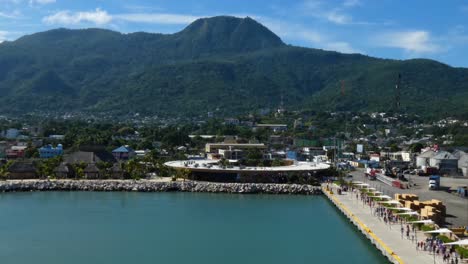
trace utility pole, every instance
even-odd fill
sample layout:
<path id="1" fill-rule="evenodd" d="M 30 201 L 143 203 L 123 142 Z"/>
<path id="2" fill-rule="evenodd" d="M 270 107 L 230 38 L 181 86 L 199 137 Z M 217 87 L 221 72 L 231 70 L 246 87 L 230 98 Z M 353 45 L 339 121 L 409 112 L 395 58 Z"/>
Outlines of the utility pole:
<path id="1" fill-rule="evenodd" d="M 398 113 L 400 109 L 400 91 L 401 79 L 401 75 L 402 74 L 398 73 L 397 84 L 396 82 L 395 89 L 395 109 L 394 109 L 396 113 Z"/>

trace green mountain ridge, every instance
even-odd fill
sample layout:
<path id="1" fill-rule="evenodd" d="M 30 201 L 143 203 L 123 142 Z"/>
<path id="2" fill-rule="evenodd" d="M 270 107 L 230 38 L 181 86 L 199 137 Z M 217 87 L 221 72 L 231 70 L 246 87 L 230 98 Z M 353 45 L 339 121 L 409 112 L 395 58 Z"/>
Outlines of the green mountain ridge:
<path id="1" fill-rule="evenodd" d="M 336 52 L 287 45 L 271 31 L 251 18 L 239 18 L 222 16 L 197 20 L 181 31 L 173 34 L 157 34 L 140 32 L 127 34 L 101 29 L 83 29 L 79 30 L 57 29 L 25 36 L 15 41 L 0 43 L 0 111 L 8 113 L 25 113 L 35 111 L 55 111 L 59 112 L 96 111 L 118 114 L 137 112 L 144 114 L 173 115 L 201 115 L 214 110 L 221 115 L 231 115 L 278 107 L 282 94 L 287 108 L 292 110 L 305 109 L 317 110 L 386 111 L 392 109 L 396 77 L 400 72 L 404 78 L 401 87 L 401 110 L 410 113 L 439 116 L 468 114 L 468 69 L 452 67 L 432 60 L 416 59 L 403 61 L 374 58 L 358 54 L 343 54 Z M 341 81 L 345 82 L 345 92 L 341 92 Z"/>

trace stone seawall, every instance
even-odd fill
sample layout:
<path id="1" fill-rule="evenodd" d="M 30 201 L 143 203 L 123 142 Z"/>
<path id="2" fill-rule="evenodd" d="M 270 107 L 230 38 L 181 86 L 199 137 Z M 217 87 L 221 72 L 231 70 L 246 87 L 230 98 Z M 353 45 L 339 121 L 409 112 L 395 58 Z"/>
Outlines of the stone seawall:
<path id="1" fill-rule="evenodd" d="M 160 182 L 144 180 L 135 181 L 131 180 L 35 180 L 26 180 L 24 181 L 6 181 L 0 182 L 0 192 L 18 192 L 41 191 L 88 191 L 109 192 L 113 191 L 136 192 L 194 192 L 217 193 L 231 193 L 254 194 L 296 194 L 301 195 L 322 194 L 321 188 L 317 186 L 293 184 L 271 184 L 249 183 L 224 183 L 202 182 L 189 181 L 183 182 Z"/>

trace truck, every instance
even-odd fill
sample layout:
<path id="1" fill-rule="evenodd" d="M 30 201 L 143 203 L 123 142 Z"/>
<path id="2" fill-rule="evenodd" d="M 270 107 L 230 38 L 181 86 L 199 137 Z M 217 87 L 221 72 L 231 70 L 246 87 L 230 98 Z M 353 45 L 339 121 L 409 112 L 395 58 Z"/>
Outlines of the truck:
<path id="1" fill-rule="evenodd" d="M 440 188 L 440 176 L 438 175 L 433 175 L 429 177 L 429 182 L 428 186 L 430 190 L 436 190 Z"/>

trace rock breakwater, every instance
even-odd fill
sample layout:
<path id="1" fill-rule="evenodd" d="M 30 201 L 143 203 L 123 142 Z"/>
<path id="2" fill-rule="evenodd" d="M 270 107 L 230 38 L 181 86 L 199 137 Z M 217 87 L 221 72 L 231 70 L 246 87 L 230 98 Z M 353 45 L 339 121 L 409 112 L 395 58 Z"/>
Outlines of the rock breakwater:
<path id="1" fill-rule="evenodd" d="M 88 191 L 109 192 L 113 191 L 136 192 L 194 192 L 217 193 L 265 194 L 297 194 L 301 195 L 322 194 L 321 188 L 317 186 L 293 184 L 272 184 L 250 183 L 225 183 L 203 182 L 190 181 L 180 182 L 161 182 L 146 180 L 141 180 L 137 181 L 131 180 L 27 180 L 23 181 L 6 181 L 0 182 L 0 192 L 18 192 L 41 191 Z"/>

